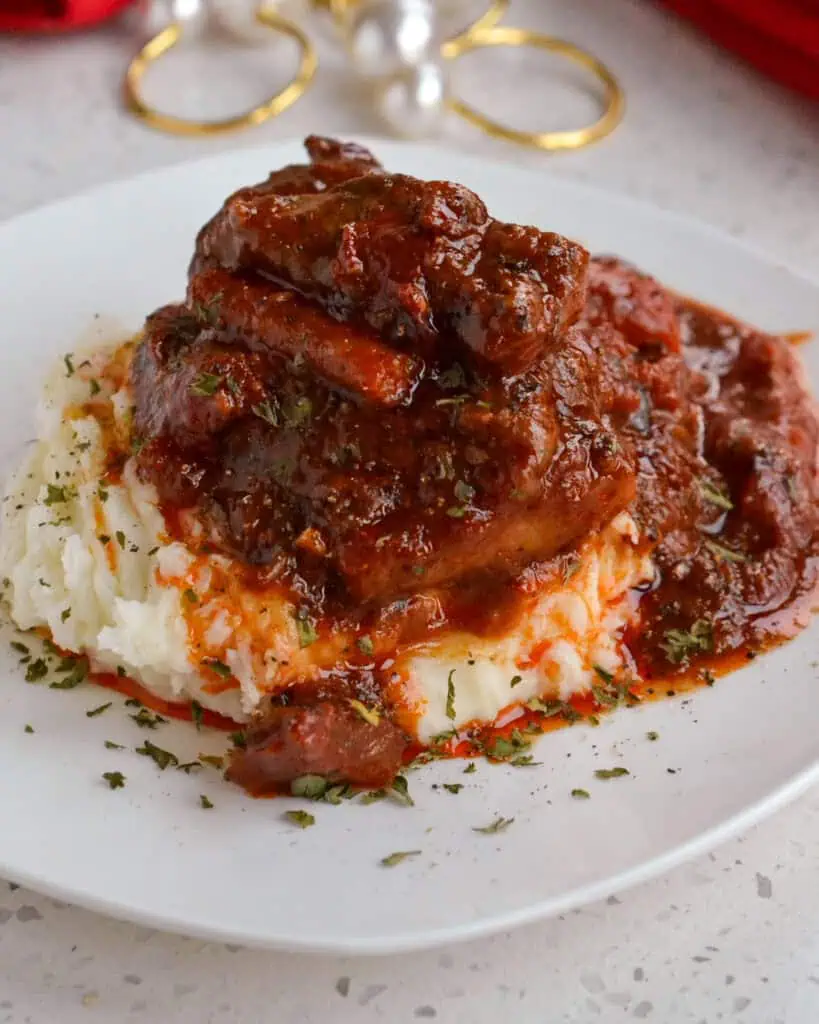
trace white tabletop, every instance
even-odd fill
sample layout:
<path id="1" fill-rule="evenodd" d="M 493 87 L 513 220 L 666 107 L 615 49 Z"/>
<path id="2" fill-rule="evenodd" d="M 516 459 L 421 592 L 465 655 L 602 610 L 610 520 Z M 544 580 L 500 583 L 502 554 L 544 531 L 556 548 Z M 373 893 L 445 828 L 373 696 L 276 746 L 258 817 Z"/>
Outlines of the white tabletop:
<path id="1" fill-rule="evenodd" d="M 171 936 L 102 918 L 0 882 L 0 1023 L 63 1024 L 122 1021 L 307 1024 L 427 1021 L 472 1023 L 648 1020 L 664 1024 L 816 1024 L 819 1009 L 819 794 L 815 791 L 746 835 L 659 880 L 539 926 L 468 945 L 387 959 L 314 958 L 250 951 Z M 819 280 L 819 117 L 816 110 L 737 65 L 680 23 L 637 0 L 517 0 L 508 21 L 556 33 L 590 47 L 620 74 L 630 100 L 626 121 L 611 139 L 587 152 L 549 157 L 486 140 L 465 125 L 447 122 L 445 140 L 493 157 L 531 164 L 686 212 L 744 238 Z M 0 218 L 101 182 L 233 146 L 247 146 L 309 131 L 347 135 L 380 131 L 329 34 L 319 27 L 323 63 L 314 90 L 280 119 L 233 139 L 183 140 L 154 134 L 126 116 L 118 105 L 119 76 L 134 46 L 133 30 L 121 22 L 88 35 L 57 39 L 0 41 Z M 203 76 L 201 52 L 194 49 L 169 59 L 151 86 L 189 112 L 206 103 L 212 113 L 259 98 L 259 90 L 274 89 L 290 56 L 286 49 L 250 51 L 214 54 L 215 67 L 232 77 L 213 99 L 216 73 Z M 561 126 L 560 116 L 589 112 L 566 91 L 550 94 L 540 65 L 527 58 L 521 71 L 510 73 L 510 55 L 495 51 L 458 69 L 458 83 L 474 100 L 490 99 L 493 113 L 517 117 L 520 127 Z"/>

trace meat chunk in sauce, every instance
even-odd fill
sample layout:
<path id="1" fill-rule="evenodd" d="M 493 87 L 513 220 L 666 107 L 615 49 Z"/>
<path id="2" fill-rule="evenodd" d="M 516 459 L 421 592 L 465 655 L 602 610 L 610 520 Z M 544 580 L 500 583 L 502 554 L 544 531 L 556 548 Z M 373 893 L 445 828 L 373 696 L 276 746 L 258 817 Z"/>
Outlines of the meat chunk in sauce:
<path id="1" fill-rule="evenodd" d="M 754 649 L 791 634 L 804 621 L 817 580 L 817 494 L 816 461 L 818 431 L 814 403 L 804 386 L 798 360 L 783 340 L 742 325 L 728 316 L 683 300 L 676 301 L 685 356 L 693 371 L 689 388 L 703 416 L 701 502 L 680 528 L 664 539 L 655 556 L 660 574 L 660 586 L 642 602 L 640 636 L 632 642 L 646 675 L 688 668 L 694 658 L 690 650 L 668 641 L 689 638 L 693 626 L 707 631 L 709 642 L 703 653 L 709 656 Z"/>
<path id="2" fill-rule="evenodd" d="M 365 720 L 348 702 L 325 700 L 309 706 L 271 707 L 246 732 L 243 745 L 232 752 L 227 777 L 257 796 L 278 793 L 293 780 L 307 775 L 320 776 L 330 783 L 343 782 L 374 789 L 389 786 L 400 769 L 408 740 L 400 729 L 386 718 L 381 717 L 371 722 Z"/>
<path id="3" fill-rule="evenodd" d="M 366 173 L 319 191 L 312 188 L 299 196 L 263 185 L 234 194 L 199 236 L 194 271 L 215 263 L 230 271 L 252 270 L 321 304 L 335 319 L 364 322 L 384 336 L 428 357 L 459 358 L 463 353 L 495 373 L 506 376 L 529 370 L 577 317 L 582 307 L 588 254 L 581 246 L 560 236 L 493 220 L 479 198 L 467 188 L 447 182 L 427 182 L 405 175 Z"/>
<path id="4" fill-rule="evenodd" d="M 306 346 L 300 362 L 276 340 L 286 328 L 280 316 L 292 303 L 251 302 L 244 283 L 219 271 L 220 313 L 191 336 L 189 310 L 169 307 L 149 319 L 146 338 L 135 359 L 136 428 L 148 442 L 139 454 L 144 472 L 158 484 L 163 501 L 178 504 L 181 480 L 199 480 L 197 505 L 224 546 L 256 565 L 271 564 L 285 552 L 302 577 L 329 583 L 338 580 L 354 601 L 380 602 L 424 588 L 450 584 L 479 571 L 511 575 L 534 559 L 544 559 L 608 521 L 633 500 L 636 470 L 628 441 L 617 430 L 637 401 L 603 347 L 592 348 L 580 332 L 571 331 L 533 373 L 508 380 L 479 383 L 460 367 L 421 379 L 408 406 L 393 406 L 399 354 L 330 320 L 326 327 L 375 355 L 356 380 L 355 359 L 345 365 L 345 390 L 332 386 L 334 367 L 317 369 L 324 343 L 320 327 L 307 337 L 301 313 L 293 339 Z M 311 323 L 323 314 L 310 310 Z"/>

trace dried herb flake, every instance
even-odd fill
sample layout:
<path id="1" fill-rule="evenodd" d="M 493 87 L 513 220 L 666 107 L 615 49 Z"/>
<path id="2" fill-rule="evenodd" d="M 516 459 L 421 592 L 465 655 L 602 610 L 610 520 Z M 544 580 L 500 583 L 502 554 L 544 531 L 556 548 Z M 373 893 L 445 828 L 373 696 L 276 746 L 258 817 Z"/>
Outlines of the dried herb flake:
<path id="1" fill-rule="evenodd" d="M 397 851 L 381 859 L 380 864 L 385 867 L 393 867 L 401 863 L 407 859 L 421 855 L 422 850 L 413 850 L 409 851 Z"/>
<path id="2" fill-rule="evenodd" d="M 497 834 L 504 831 L 509 828 L 515 819 L 499 817 L 489 825 L 481 827 L 473 827 L 472 831 L 483 834 Z"/>

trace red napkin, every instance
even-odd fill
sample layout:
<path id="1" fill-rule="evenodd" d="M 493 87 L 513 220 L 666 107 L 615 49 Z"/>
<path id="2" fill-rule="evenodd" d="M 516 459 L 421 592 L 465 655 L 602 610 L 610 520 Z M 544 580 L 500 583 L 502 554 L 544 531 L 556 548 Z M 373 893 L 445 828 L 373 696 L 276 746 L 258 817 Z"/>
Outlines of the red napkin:
<path id="1" fill-rule="evenodd" d="M 661 0 L 666 6 L 694 23 L 720 45 L 731 50 L 766 74 L 788 87 L 814 99 L 819 99 L 819 0 Z"/>
<path id="2" fill-rule="evenodd" d="M 133 0 L 0 0 L 0 31 L 60 31 L 83 27 L 111 16 Z"/>

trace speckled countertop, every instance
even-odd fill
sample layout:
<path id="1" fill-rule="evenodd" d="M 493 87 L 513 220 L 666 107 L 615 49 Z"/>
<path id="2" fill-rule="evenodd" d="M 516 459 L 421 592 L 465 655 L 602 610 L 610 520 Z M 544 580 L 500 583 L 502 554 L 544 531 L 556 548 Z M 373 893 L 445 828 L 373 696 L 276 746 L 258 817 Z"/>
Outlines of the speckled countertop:
<path id="1" fill-rule="evenodd" d="M 819 793 L 814 792 L 736 841 L 658 880 L 545 924 L 465 946 L 387 959 L 312 958 L 257 952 L 180 938 L 108 920 L 0 882 L 0 1023 L 57 1024 L 130 1021 L 309 1024 L 428 1020 L 481 1024 L 503 1020 L 536 1024 L 637 1019 L 673 1024 L 815 1024 L 819 1015 Z M 745 238 L 819 280 L 819 113 L 721 55 L 678 23 L 637 0 L 517 0 L 509 20 L 583 42 L 611 63 L 624 80 L 630 103 L 626 122 L 610 141 L 588 152 L 551 158 L 484 141 L 465 126 L 447 125 L 447 140 L 464 148 L 534 165 L 679 209 Z M 117 106 L 119 76 L 133 46 L 132 30 L 121 22 L 86 36 L 56 40 L 0 40 L 0 218 L 100 182 L 236 145 L 255 145 L 310 130 L 346 134 L 379 132 L 327 37 L 322 37 L 323 67 L 313 92 L 278 120 L 234 140 L 179 140 L 152 134 L 125 116 Z M 214 113 L 251 101 L 271 73 L 270 51 L 246 51 L 239 75 L 233 53 L 211 55 L 230 80 L 215 93 L 212 76 L 202 77 L 201 53 L 193 49 L 157 71 L 152 88 L 174 92 L 181 113 L 206 103 Z M 527 118 L 528 97 L 543 70 L 531 61 L 510 77 L 509 56 L 498 52 L 481 68 L 473 59 L 459 70 L 458 84 L 473 97 L 492 97 L 493 113 L 517 116 L 522 126 L 540 127 Z M 574 117 L 589 112 L 567 91 L 554 100 Z M 0 828 L 25 827 L 24 822 L 1 822 Z"/>

